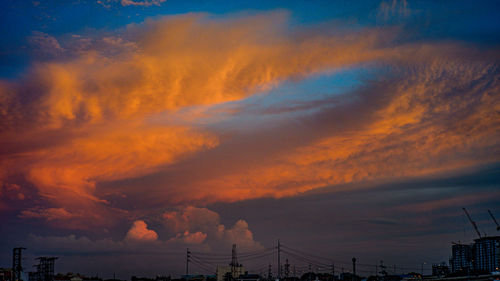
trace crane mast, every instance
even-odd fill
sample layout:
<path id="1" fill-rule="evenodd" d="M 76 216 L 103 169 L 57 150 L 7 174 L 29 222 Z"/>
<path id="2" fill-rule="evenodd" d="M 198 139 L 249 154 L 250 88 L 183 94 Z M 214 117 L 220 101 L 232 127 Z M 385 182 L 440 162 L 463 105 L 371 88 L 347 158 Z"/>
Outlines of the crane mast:
<path id="1" fill-rule="evenodd" d="M 488 212 L 495 223 L 497 227 L 496 230 L 498 231 L 500 230 L 500 226 L 498 222 L 496 220 L 494 216 L 490 210 L 488 208 Z"/>
<path id="2" fill-rule="evenodd" d="M 482 237 L 475 222 L 472 219 L 468 212 L 464 207 L 463 209 L 469 220 L 473 226 L 475 230 L 479 237 L 479 238 L 483 238 Z"/>

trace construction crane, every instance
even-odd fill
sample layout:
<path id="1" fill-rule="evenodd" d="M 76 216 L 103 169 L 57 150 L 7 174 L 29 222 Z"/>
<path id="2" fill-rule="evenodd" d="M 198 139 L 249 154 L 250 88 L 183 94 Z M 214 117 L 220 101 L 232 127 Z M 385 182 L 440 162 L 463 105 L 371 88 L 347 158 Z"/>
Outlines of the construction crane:
<path id="1" fill-rule="evenodd" d="M 488 212 L 495 223 L 497 227 L 496 230 L 499 231 L 500 231 L 500 226 L 498 222 L 496 220 L 494 216 L 490 210 L 488 208 Z"/>
<path id="2" fill-rule="evenodd" d="M 482 237 L 475 222 L 474 222 L 465 208 L 463 208 L 463 209 L 469 220 L 473 226 L 480 239 L 482 238 Z"/>

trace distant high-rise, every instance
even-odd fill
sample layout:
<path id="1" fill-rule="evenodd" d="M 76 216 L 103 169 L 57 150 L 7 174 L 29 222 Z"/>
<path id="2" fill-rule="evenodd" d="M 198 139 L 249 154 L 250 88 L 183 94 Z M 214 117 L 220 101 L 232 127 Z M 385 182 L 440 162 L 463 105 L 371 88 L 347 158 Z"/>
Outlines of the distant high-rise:
<path id="1" fill-rule="evenodd" d="M 452 256 L 450 260 L 451 273 L 464 272 L 469 272 L 472 268 L 472 256 L 473 258 L 472 249 L 472 245 L 467 244 L 453 243 L 452 248 Z"/>
<path id="2" fill-rule="evenodd" d="M 55 261 L 58 257 L 40 257 L 36 259 L 40 261 L 38 265 L 36 265 L 37 271 L 37 280 L 40 281 L 53 281 L 54 279 L 54 273 Z"/>
<path id="3" fill-rule="evenodd" d="M 500 270 L 500 236 L 494 236 L 492 237 L 485 237 L 475 240 L 474 247 L 474 266 L 475 270 L 480 271 L 484 271 L 491 272 Z"/>
<path id="4" fill-rule="evenodd" d="M 18 247 L 13 249 L 13 264 L 12 268 L 13 272 L 12 280 L 15 281 L 22 281 L 22 278 L 21 273 L 23 272 L 22 261 L 22 250 L 27 249 L 22 247 Z"/>

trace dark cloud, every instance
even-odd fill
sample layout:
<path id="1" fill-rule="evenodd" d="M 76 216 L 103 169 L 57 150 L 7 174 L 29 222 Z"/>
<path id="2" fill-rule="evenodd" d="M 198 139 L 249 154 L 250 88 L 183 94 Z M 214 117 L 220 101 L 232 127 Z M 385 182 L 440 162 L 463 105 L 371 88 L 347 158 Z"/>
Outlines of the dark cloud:
<path id="1" fill-rule="evenodd" d="M 434 179 L 417 179 L 357 188 L 351 184 L 340 192 L 318 192 L 290 198 L 274 199 L 259 199 L 229 204 L 221 203 L 209 206 L 229 222 L 242 217 L 260 231 L 255 231 L 255 237 L 265 245 L 273 245 L 279 237 L 283 244 L 338 260 L 348 262 L 351 256 L 355 256 L 367 263 L 377 263 L 382 258 L 388 263 L 415 265 L 420 257 L 428 263 L 446 261 L 450 253 L 451 241 L 471 241 L 476 236 L 460 208 L 467 207 L 482 229 L 492 235 L 495 231 L 494 226 L 486 211 L 489 208 L 495 210 L 498 200 L 498 164 L 463 175 L 438 177 Z M 435 208 L 420 208 L 435 204 Z M 413 256 L 408 256 L 406 252 L 412 252 Z"/>

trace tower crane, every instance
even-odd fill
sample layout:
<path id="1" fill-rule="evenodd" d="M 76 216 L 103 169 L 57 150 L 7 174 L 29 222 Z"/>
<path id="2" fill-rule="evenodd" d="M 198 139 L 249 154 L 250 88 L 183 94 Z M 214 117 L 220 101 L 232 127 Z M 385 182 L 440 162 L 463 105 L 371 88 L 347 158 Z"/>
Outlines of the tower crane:
<path id="1" fill-rule="evenodd" d="M 475 222 L 473 221 L 468 212 L 464 207 L 463 209 L 469 220 L 473 226 L 475 230 L 479 237 L 479 238 L 483 238 L 482 237 Z"/>
<path id="2" fill-rule="evenodd" d="M 494 216 L 490 210 L 488 208 L 488 212 L 495 223 L 497 227 L 496 230 L 499 231 L 500 231 L 500 226 L 498 222 L 496 220 Z"/>

